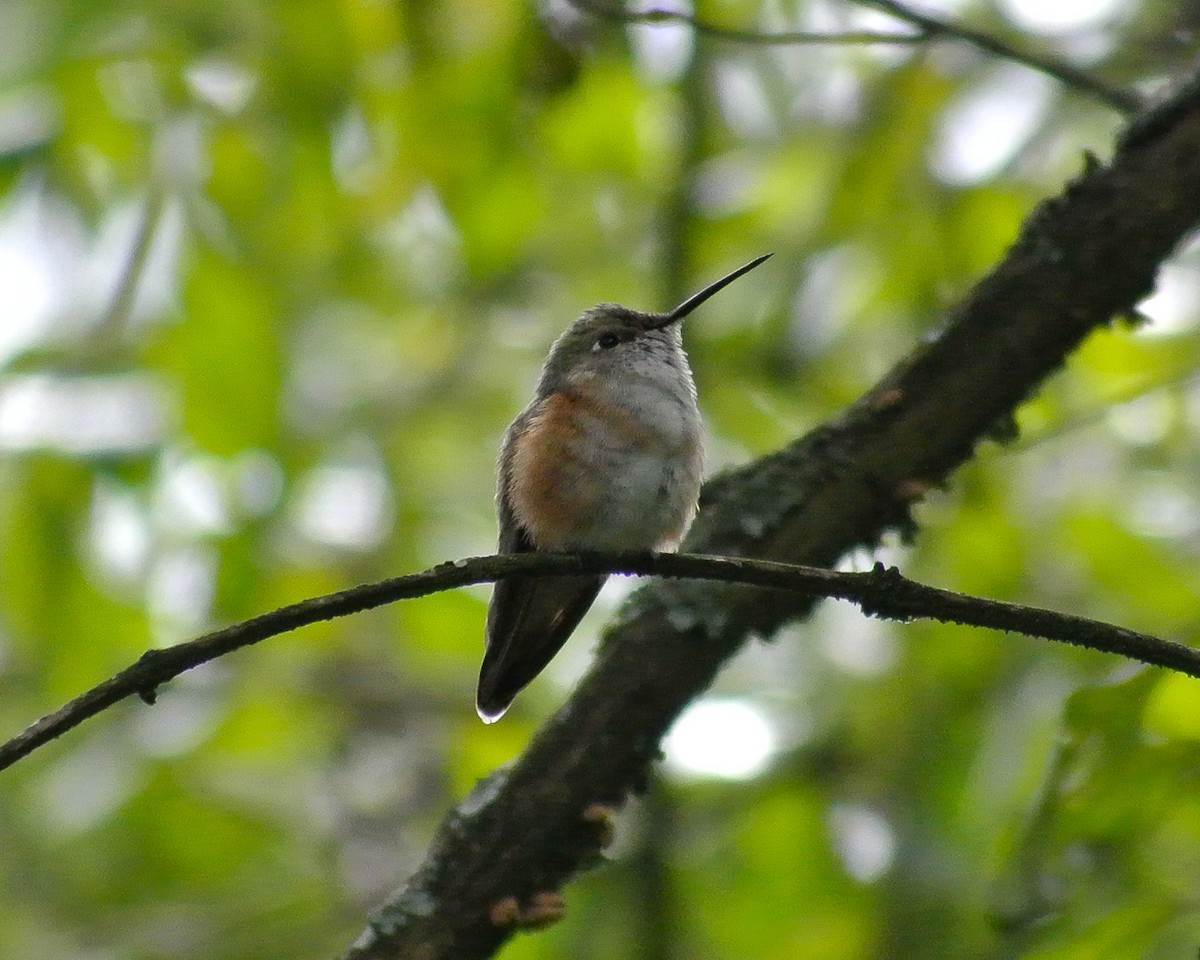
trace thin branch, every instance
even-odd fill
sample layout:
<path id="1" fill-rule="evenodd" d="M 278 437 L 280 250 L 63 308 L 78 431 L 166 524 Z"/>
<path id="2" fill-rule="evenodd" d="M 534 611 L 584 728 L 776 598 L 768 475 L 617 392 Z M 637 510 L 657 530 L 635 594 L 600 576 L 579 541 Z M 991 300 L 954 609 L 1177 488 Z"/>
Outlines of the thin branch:
<path id="1" fill-rule="evenodd" d="M 837 32 L 793 31 L 766 33 L 722 27 L 685 12 L 670 9 L 628 10 L 602 0 L 568 0 L 575 7 L 611 21 L 650 24 L 675 23 L 688 25 L 698 33 L 717 40 L 752 45 L 843 44 L 868 45 L 876 44 L 913 45 L 943 38 L 961 41 L 986 52 L 1045 74 L 1072 88 L 1096 98 L 1121 113 L 1131 113 L 1144 105 L 1136 93 L 1107 83 L 1057 57 L 1022 50 L 990 34 L 915 10 L 896 0 L 853 0 L 859 4 L 877 9 L 916 28 L 911 34 L 862 30 Z"/>
<path id="2" fill-rule="evenodd" d="M 717 40 L 751 45 L 846 44 L 866 45 L 877 44 L 909 45 L 928 41 L 931 33 L 925 29 L 909 33 L 884 32 L 860 30 L 839 32 L 791 31 L 768 33 L 722 27 L 682 11 L 666 9 L 654 9 L 638 11 L 623 9 L 601 0 L 568 0 L 576 8 L 614 22 L 656 24 L 675 23 L 687 25 L 700 34 Z"/>
<path id="3" fill-rule="evenodd" d="M 99 338 L 113 335 L 127 325 L 131 316 L 140 284 L 148 263 L 154 240 L 166 208 L 167 192 L 158 180 L 151 180 L 132 246 L 107 307 L 93 334 Z"/>
<path id="4" fill-rule="evenodd" d="M 1062 83 L 1098 99 L 1120 112 L 1129 114 L 1144 106 L 1141 97 L 1134 92 L 1111 85 L 1058 58 L 1022 50 L 990 34 L 929 14 L 918 11 L 897 0 L 853 0 L 861 5 L 877 9 L 917 28 L 933 37 L 946 37 L 959 40 L 986 52 L 1022 65 L 1056 79 Z"/>
<path id="5" fill-rule="evenodd" d="M 42 745 L 125 698 L 136 695 L 153 703 L 157 687 L 187 670 L 241 648 L 306 625 L 367 610 L 388 603 L 513 576 L 613 573 L 716 581 L 782 590 L 816 598 L 829 597 L 855 602 L 870 616 L 903 621 L 920 618 L 1012 631 L 1117 654 L 1200 678 L 1200 650 L 1109 624 L 1043 609 L 979 598 L 920 584 L 880 565 L 870 572 L 844 572 L 757 560 L 690 555 L 638 554 L 529 554 L 483 557 L 445 563 L 424 571 L 301 601 L 172 647 L 147 651 L 135 663 L 38 721 L 0 747 L 0 769 L 4 769 Z"/>

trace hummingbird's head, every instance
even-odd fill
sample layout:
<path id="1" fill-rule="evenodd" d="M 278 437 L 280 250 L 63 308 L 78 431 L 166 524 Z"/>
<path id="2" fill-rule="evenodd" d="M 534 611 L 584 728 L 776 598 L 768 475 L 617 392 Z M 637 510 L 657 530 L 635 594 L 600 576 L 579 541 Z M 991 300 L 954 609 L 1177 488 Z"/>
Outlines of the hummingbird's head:
<path id="1" fill-rule="evenodd" d="M 734 280 L 765 261 L 771 253 L 752 261 L 704 288 L 667 313 L 647 313 L 611 303 L 602 303 L 584 312 L 554 343 L 543 369 L 538 391 L 543 394 L 595 378 L 615 378 L 623 375 L 660 376 L 690 376 L 682 346 L 680 322 L 698 306 Z"/>

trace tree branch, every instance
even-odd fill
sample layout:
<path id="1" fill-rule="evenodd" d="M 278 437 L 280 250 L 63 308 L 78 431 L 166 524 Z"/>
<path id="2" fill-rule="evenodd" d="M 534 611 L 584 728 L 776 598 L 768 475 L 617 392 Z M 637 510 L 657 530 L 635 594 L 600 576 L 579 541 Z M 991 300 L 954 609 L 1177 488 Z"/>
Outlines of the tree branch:
<path id="1" fill-rule="evenodd" d="M 104 313 L 90 336 L 96 340 L 112 337 L 129 323 L 141 282 L 150 258 L 152 247 L 166 209 L 168 195 L 164 186 L 155 179 L 150 182 L 132 245 Z"/>
<path id="2" fill-rule="evenodd" d="M 611 21 L 652 24 L 675 23 L 688 25 L 699 34 L 721 41 L 763 46 L 814 44 L 839 45 L 914 45 L 942 38 L 961 41 L 988 53 L 1045 74 L 1078 91 L 1099 100 L 1119 112 L 1129 113 L 1143 106 L 1142 99 L 1134 92 L 1111 85 L 1057 57 L 1022 50 L 990 34 L 915 10 L 896 0 L 853 0 L 861 5 L 872 7 L 917 28 L 911 33 L 868 31 L 787 31 L 767 33 L 718 26 L 686 12 L 668 9 L 629 10 L 601 0 L 568 0 L 576 8 Z"/>
<path id="3" fill-rule="evenodd" d="M 1022 50 L 990 34 L 929 14 L 918 11 L 897 0 L 853 0 L 861 5 L 877 9 L 917 28 L 930 37 L 944 37 L 959 40 L 986 52 L 1050 76 L 1067 86 L 1093 97 L 1122 113 L 1131 113 L 1144 105 L 1141 97 L 1134 92 L 1111 85 L 1059 58 Z"/>
<path id="4" fill-rule="evenodd" d="M 188 670 L 239 649 L 310 624 L 368 610 L 389 603 L 513 576 L 544 576 L 604 573 L 694 579 L 784 590 L 811 598 L 829 597 L 855 602 L 870 616 L 901 621 L 926 619 L 1012 631 L 1121 655 L 1200 678 L 1200 650 L 1083 617 L 970 596 L 917 583 L 879 565 L 871 572 L 843 572 L 757 560 L 696 555 L 631 553 L 627 554 L 528 554 L 482 557 L 445 563 L 427 570 L 302 601 L 168 648 L 147 651 L 135 663 L 41 719 L 0 746 L 0 771 L 117 702 L 135 695 L 153 704 L 158 687 Z"/>
<path id="5" fill-rule="evenodd" d="M 947 315 L 936 337 L 919 347 L 841 417 L 786 448 L 706 484 L 700 514 L 684 546 L 688 551 L 826 566 L 853 547 L 875 544 L 886 529 L 914 530 L 910 505 L 970 457 L 981 439 L 1013 435 L 1013 412 L 1092 330 L 1125 315 L 1152 290 L 1158 267 L 1200 221 L 1200 79 L 1199 75 L 1127 129 L 1109 166 L 1089 158 L 1083 174 L 1033 212 L 1003 260 Z M 523 917 L 521 910 L 492 912 L 498 902 L 536 905 L 596 858 L 599 839 L 592 811 L 598 803 L 615 805 L 644 786 L 662 736 L 689 700 L 707 687 L 721 666 L 752 634 L 765 635 L 810 610 L 811 602 L 795 593 L 722 584 L 660 581 L 639 590 L 604 640 L 589 674 L 511 768 L 489 777 L 444 820 L 421 868 L 373 916 L 371 924 L 346 955 L 347 960 L 411 957 L 468 959 L 490 957 Z"/>
<path id="6" fill-rule="evenodd" d="M 924 29 L 909 33 L 866 31 L 788 31 L 769 33 L 723 27 L 706 21 L 686 12 L 668 9 L 628 10 L 600 0 L 568 0 L 576 8 L 608 20 L 623 23 L 661 24 L 676 23 L 688 25 L 699 34 L 718 40 L 753 45 L 851 44 L 856 45 L 884 44 L 907 45 L 921 43 L 929 40 L 930 32 Z"/>

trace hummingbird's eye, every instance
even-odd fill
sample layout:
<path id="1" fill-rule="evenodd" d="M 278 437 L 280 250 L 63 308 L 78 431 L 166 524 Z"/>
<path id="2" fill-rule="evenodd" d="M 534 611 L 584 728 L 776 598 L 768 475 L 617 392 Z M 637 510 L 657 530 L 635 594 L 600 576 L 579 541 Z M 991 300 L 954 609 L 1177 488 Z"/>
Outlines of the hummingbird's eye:
<path id="1" fill-rule="evenodd" d="M 617 334 L 609 332 L 601 335 L 597 340 L 595 346 L 596 349 L 611 349 L 621 342 L 621 338 Z"/>

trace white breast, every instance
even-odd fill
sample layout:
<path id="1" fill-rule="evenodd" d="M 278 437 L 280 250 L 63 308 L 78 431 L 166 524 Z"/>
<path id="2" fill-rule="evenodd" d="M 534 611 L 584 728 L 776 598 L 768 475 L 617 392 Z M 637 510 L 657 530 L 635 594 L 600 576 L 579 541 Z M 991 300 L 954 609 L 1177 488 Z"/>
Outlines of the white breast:
<path id="1" fill-rule="evenodd" d="M 605 481 L 589 516 L 582 519 L 578 530 L 579 547 L 598 550 L 675 549 L 694 517 L 704 467 L 699 418 L 693 390 L 668 390 L 648 379 L 625 378 L 620 390 L 602 390 L 600 399 L 624 413 L 629 421 L 618 427 L 602 418 L 595 418 L 589 438 L 600 441 L 592 446 L 593 468 Z M 631 433 L 629 420 L 638 425 L 640 436 Z"/>

